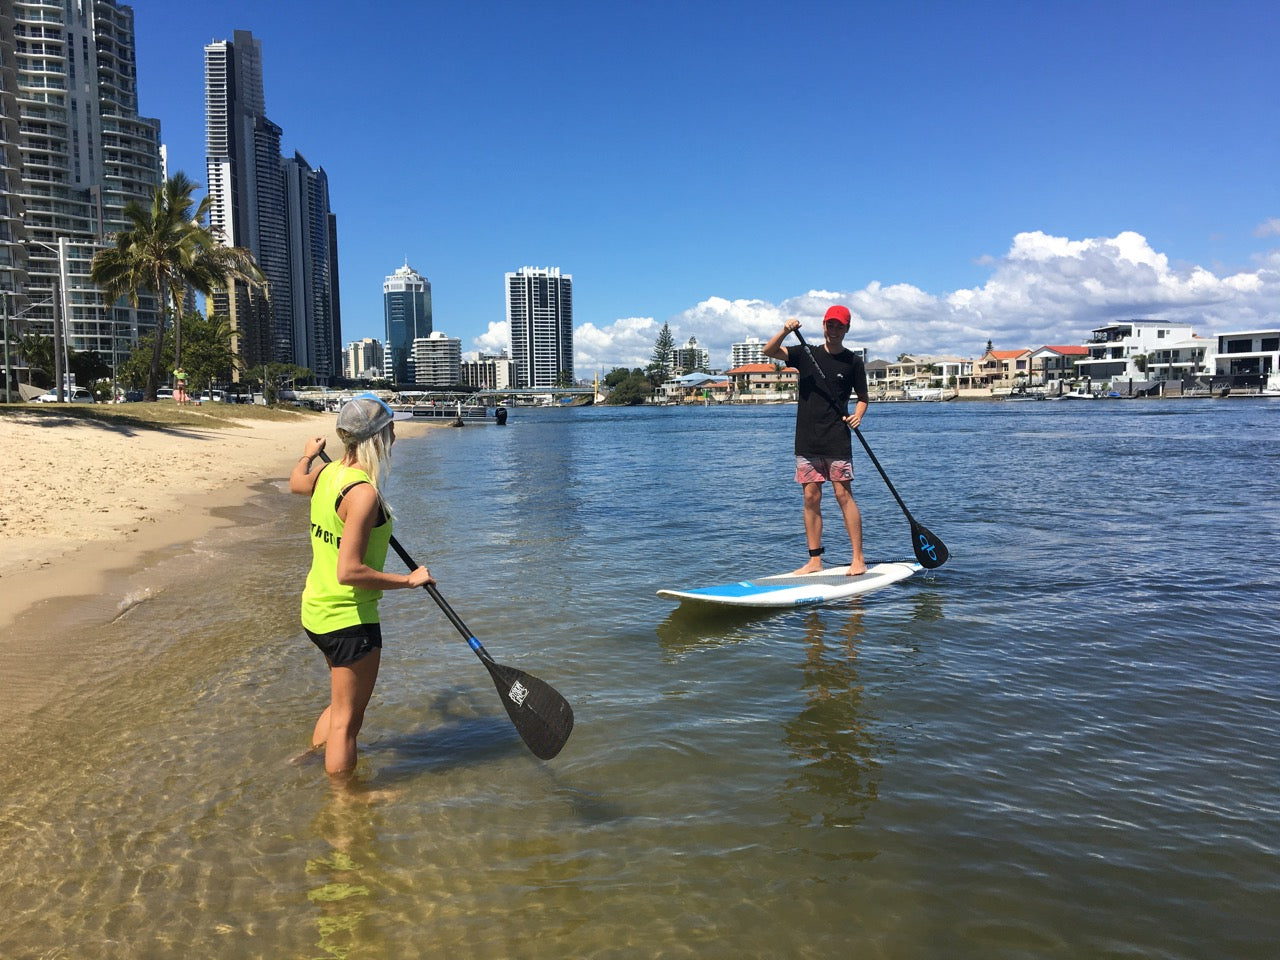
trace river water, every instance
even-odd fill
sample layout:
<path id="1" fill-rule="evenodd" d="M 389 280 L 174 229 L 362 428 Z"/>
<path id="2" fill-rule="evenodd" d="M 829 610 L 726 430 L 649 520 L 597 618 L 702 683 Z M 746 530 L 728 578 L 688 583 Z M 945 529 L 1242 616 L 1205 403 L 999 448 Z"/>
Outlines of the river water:
<path id="1" fill-rule="evenodd" d="M 799 493 L 791 481 L 791 407 L 514 410 L 509 424 L 435 430 L 398 444 L 391 490 L 399 539 L 438 576 L 441 590 L 496 659 L 549 681 L 574 704 L 578 726 L 557 760 L 537 762 L 514 734 L 485 670 L 424 593 L 386 596 L 383 673 L 362 735 L 361 790 L 334 794 L 315 758 L 294 764 L 327 691 L 324 667 L 297 625 L 297 598 L 308 560 L 304 501 L 267 484 L 229 527 L 117 578 L 111 624 L 85 614 L 60 628 L 82 642 L 92 678 L 0 736 L 0 958 L 709 958 L 1274 957 L 1280 931 L 1280 654 L 1275 623 L 1280 547 L 1280 402 L 1260 400 L 877 404 L 862 431 L 913 514 L 946 542 L 953 557 L 943 568 L 848 603 L 768 614 L 693 614 L 654 596 L 660 586 L 698 585 L 793 569 L 805 559 Z M 878 473 L 854 450 L 870 559 L 909 557 L 909 527 Z M 844 563 L 848 547 L 828 501 L 828 560 Z"/>

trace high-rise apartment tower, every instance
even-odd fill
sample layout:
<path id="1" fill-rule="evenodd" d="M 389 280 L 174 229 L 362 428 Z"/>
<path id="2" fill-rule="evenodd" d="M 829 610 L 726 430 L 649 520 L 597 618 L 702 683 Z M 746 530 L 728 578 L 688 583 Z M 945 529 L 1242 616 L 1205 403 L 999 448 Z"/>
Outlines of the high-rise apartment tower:
<path id="1" fill-rule="evenodd" d="M 570 384 L 574 381 L 573 341 L 572 275 L 560 273 L 559 268 L 522 267 L 515 272 L 506 274 L 506 308 L 511 340 L 511 357 L 516 369 L 516 387 L 543 388 Z"/>
<path id="2" fill-rule="evenodd" d="M 290 347 L 294 363 L 310 369 L 320 382 L 325 383 L 342 376 L 340 310 L 336 284 L 337 272 L 336 232 L 329 206 L 328 181 L 323 169 L 312 169 L 296 151 L 294 157 L 283 161 L 287 231 L 290 272 Z"/>
<path id="3" fill-rule="evenodd" d="M 94 254 L 110 243 L 110 234 L 129 227 L 122 210 L 133 199 L 148 205 L 163 177 L 159 121 L 139 116 L 133 9 L 114 0 L 68 0 L 64 2 L 0 2 L 0 289 L 8 290 L 10 315 L 23 315 L 27 331 L 51 334 L 55 316 L 63 316 L 69 346 L 79 351 L 95 350 L 110 365 L 126 358 L 140 334 L 156 325 L 156 301 L 144 292 L 138 311 L 124 304 L 110 304 L 87 278 Z"/>

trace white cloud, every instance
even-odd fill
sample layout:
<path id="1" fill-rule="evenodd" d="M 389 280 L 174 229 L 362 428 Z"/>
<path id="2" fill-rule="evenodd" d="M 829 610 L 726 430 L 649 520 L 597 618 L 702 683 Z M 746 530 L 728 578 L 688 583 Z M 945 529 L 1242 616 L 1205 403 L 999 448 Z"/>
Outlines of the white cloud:
<path id="1" fill-rule="evenodd" d="M 606 373 L 615 367 L 642 368 L 649 364 L 661 325 L 653 317 L 632 317 L 615 320 L 612 324 L 602 327 L 588 323 L 574 329 L 574 351 L 575 371 L 579 377 L 586 377 L 591 370 Z"/>
<path id="2" fill-rule="evenodd" d="M 504 320 L 499 322 L 490 322 L 486 332 L 472 341 L 475 347 L 471 359 L 477 359 L 473 354 L 482 353 L 493 355 L 499 355 L 505 352 L 509 353 L 510 345 L 510 324 Z"/>
<path id="3" fill-rule="evenodd" d="M 989 338 L 1000 349 L 1083 342 L 1093 328 L 1118 320 L 1151 317 L 1190 323 L 1198 335 L 1207 336 L 1233 329 L 1252 329 L 1280 324 L 1280 250 L 1258 256 L 1254 270 L 1221 275 L 1197 264 L 1177 269 L 1140 234 L 1128 230 L 1115 236 L 1074 240 L 1034 231 L 1017 234 L 1005 255 L 980 259 L 991 271 L 984 285 L 935 296 L 909 284 L 882 285 L 874 282 L 857 291 L 812 290 L 774 304 L 768 301 L 711 297 L 669 319 L 677 344 L 693 336 L 711 352 L 712 366 L 727 366 L 731 344 L 752 337 L 767 339 L 792 315 L 817 334 L 826 308 L 837 301 L 849 306 L 854 316 L 847 343 L 867 347 L 871 357 L 892 358 L 900 353 L 981 355 Z M 631 318 L 598 328 L 588 323 L 574 332 L 577 364 L 584 369 L 647 365 L 661 324 L 650 318 Z M 1265 224 L 1266 232 L 1280 234 L 1280 219 Z"/>
<path id="4" fill-rule="evenodd" d="M 1254 231 L 1254 235 L 1258 237 L 1263 237 L 1280 235 L 1280 218 L 1271 218 L 1259 225 Z"/>

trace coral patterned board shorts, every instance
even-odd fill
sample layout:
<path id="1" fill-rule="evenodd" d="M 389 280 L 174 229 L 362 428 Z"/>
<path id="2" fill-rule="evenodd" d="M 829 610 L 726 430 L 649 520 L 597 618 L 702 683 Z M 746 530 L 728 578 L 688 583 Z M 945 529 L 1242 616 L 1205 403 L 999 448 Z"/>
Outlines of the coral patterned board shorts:
<path id="1" fill-rule="evenodd" d="M 795 481 L 800 484 L 819 483 L 826 481 L 851 481 L 853 477 L 853 468 L 850 460 L 836 460 L 819 457 L 807 458 L 796 454 L 796 464 Z"/>

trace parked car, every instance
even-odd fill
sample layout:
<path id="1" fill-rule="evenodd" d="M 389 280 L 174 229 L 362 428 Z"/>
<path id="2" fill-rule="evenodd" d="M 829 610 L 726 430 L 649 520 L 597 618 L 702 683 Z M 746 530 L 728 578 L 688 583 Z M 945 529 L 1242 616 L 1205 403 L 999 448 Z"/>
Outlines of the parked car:
<path id="1" fill-rule="evenodd" d="M 91 404 L 95 402 L 94 397 L 86 387 L 70 387 L 69 402 L 74 403 L 87 403 Z M 61 402 L 55 388 L 55 391 L 51 391 L 35 398 L 35 402 L 48 403 L 54 403 Z"/>
<path id="2" fill-rule="evenodd" d="M 225 399 L 225 394 L 223 390 L 219 389 L 205 390 L 199 397 L 201 402 L 223 402 Z"/>
<path id="3" fill-rule="evenodd" d="M 161 387 L 157 389 L 156 396 L 157 400 L 173 399 L 173 388 Z"/>

